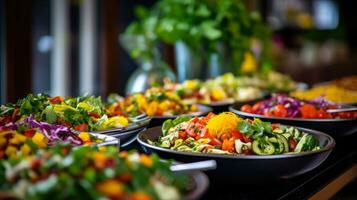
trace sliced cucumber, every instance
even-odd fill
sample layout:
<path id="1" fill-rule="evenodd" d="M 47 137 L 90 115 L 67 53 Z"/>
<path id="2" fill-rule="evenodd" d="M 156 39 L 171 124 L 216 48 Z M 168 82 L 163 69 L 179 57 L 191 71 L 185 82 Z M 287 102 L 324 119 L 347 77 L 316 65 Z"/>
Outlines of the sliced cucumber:
<path id="1" fill-rule="evenodd" d="M 253 152 L 254 152 L 259 155 L 270 155 L 274 154 L 275 150 L 274 146 L 271 142 L 267 141 L 264 144 L 259 142 L 258 140 L 254 140 L 252 144 L 252 148 Z"/>
<path id="2" fill-rule="evenodd" d="M 303 149 L 305 142 L 306 144 L 307 137 L 308 135 L 306 134 L 302 136 L 302 137 L 296 146 L 295 150 L 293 151 L 296 153 L 300 153 Z"/>
<path id="3" fill-rule="evenodd" d="M 284 153 L 288 153 L 289 151 L 289 145 L 288 141 L 286 137 L 282 135 L 278 135 L 278 141 L 279 141 L 283 144 L 284 148 L 283 151 Z"/>

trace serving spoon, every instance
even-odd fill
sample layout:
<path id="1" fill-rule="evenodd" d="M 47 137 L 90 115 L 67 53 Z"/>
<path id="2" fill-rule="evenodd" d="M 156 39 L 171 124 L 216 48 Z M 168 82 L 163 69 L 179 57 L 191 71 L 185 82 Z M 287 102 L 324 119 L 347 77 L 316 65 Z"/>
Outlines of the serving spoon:
<path id="1" fill-rule="evenodd" d="M 212 170 L 216 169 L 217 165 L 216 161 L 214 160 L 205 160 L 207 161 L 203 161 L 188 163 L 172 165 L 170 168 L 171 171 L 176 172 L 184 172 L 201 170 L 202 171 L 208 170 Z"/>
<path id="2" fill-rule="evenodd" d="M 347 107 L 349 108 L 345 108 L 331 109 L 327 109 L 326 111 L 327 113 L 331 113 L 346 112 L 353 111 L 357 111 L 357 107 Z"/>

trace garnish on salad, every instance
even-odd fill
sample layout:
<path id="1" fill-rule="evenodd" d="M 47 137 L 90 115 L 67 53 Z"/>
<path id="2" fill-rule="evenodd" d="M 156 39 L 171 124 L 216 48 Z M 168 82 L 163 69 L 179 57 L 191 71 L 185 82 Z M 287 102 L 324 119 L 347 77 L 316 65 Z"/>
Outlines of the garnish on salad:
<path id="1" fill-rule="evenodd" d="M 334 113 L 329 113 L 325 111 L 328 109 L 333 109 L 340 108 L 340 105 L 330 102 L 326 100 L 322 97 L 309 101 L 300 100 L 296 98 L 281 94 L 273 94 L 271 98 L 269 99 L 258 102 L 251 106 L 252 105 L 247 104 L 242 106 L 240 110 L 244 112 L 268 116 L 278 117 L 297 118 L 322 119 L 337 119 L 341 118 L 344 119 L 357 118 L 357 112 L 355 111 Z"/>
<path id="2" fill-rule="evenodd" d="M 120 152 L 114 147 L 109 147 L 99 150 L 95 147 L 84 147 L 71 150 L 70 146 L 57 145 L 51 149 L 38 151 L 36 155 L 15 158 L 0 161 L 0 191 L 2 195 L 7 194 L 9 197 L 19 199 L 121 199 L 144 200 L 153 200 L 157 199 L 168 200 L 175 200 L 182 199 L 183 194 L 187 191 L 188 180 L 186 176 L 182 175 L 177 175 L 170 171 L 171 162 L 162 162 L 158 156 L 154 155 L 149 156 L 132 151 L 130 152 Z"/>
<path id="3" fill-rule="evenodd" d="M 168 120 L 163 124 L 162 129 L 163 135 L 156 141 L 147 141 L 153 145 L 178 151 L 221 154 L 230 154 L 235 155 L 239 154 L 254 155 L 270 155 L 290 153 L 296 153 L 319 150 L 320 148 L 318 140 L 315 136 L 305 133 L 293 127 L 289 127 L 278 124 L 272 124 L 268 122 L 264 122 L 259 119 L 249 120 L 244 120 L 238 117 L 233 113 L 229 112 L 225 112 L 217 115 L 211 113 L 204 117 L 180 117 L 173 120 Z"/>
<path id="4" fill-rule="evenodd" d="M 154 87 L 146 90 L 144 94 L 140 93 L 135 94 L 131 95 L 120 101 L 118 101 L 110 105 L 107 109 L 113 113 L 117 112 L 121 112 L 128 113 L 131 115 L 138 115 L 145 112 L 149 116 L 170 116 L 183 114 L 187 114 L 198 111 L 198 107 L 194 105 L 184 104 L 179 97 L 172 92 L 162 89 L 164 88 Z"/>

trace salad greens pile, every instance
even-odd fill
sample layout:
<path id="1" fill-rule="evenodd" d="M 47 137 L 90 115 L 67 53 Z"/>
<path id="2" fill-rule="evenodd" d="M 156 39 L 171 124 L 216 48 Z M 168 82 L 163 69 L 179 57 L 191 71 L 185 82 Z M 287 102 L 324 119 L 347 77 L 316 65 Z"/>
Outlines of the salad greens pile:
<path id="1" fill-rule="evenodd" d="M 83 147 L 71 150 L 71 146 L 58 145 L 48 150 L 39 150 L 36 155 L 25 157 L 19 157 L 7 160 L 0 160 L 0 191 L 2 195 L 8 195 L 9 198 L 28 199 L 101 199 L 105 198 L 116 199 L 164 199 L 177 200 L 182 198 L 182 194 L 187 191 L 187 176 L 177 175 L 170 171 L 171 162 L 162 162 L 159 157 L 155 155 L 147 156 L 133 151 L 119 153 L 115 147 L 109 147 L 100 150 L 95 147 Z"/>
<path id="2" fill-rule="evenodd" d="M 0 125 L 4 125 L 10 122 L 20 121 L 32 115 L 37 121 L 42 121 L 50 123 L 63 125 L 74 129 L 78 131 L 92 131 L 127 126 L 129 122 L 128 118 L 121 115 L 116 115 L 112 113 L 108 113 L 105 108 L 105 106 L 100 97 L 91 96 L 89 95 L 72 98 L 64 98 L 59 96 L 53 97 L 43 94 L 30 94 L 24 98 L 19 100 L 14 104 L 8 104 L 0 106 Z"/>

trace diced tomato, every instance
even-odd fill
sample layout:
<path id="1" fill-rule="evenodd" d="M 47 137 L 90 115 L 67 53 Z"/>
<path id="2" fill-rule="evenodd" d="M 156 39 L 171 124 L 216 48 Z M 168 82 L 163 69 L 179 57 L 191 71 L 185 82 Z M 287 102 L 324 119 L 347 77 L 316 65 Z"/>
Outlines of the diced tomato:
<path id="1" fill-rule="evenodd" d="M 272 113 L 274 116 L 279 117 L 286 117 L 287 115 L 287 111 L 285 107 L 283 105 L 279 104 L 280 105 L 276 105 L 273 110 Z"/>
<path id="2" fill-rule="evenodd" d="M 266 116 L 270 116 L 268 117 L 274 116 L 272 112 L 270 111 L 265 111 L 263 115 Z"/>
<path id="3" fill-rule="evenodd" d="M 95 118 L 100 118 L 100 115 L 98 113 L 94 112 L 90 112 L 89 115 L 90 116 L 94 117 Z"/>
<path id="4" fill-rule="evenodd" d="M 212 141 L 208 144 L 210 144 L 214 146 L 221 146 L 222 145 L 221 141 L 220 141 L 216 138 L 212 138 L 214 137 L 210 138 L 211 140 Z"/>
<path id="5" fill-rule="evenodd" d="M 79 124 L 81 125 L 77 125 L 73 128 L 76 130 L 81 132 L 86 131 L 88 131 L 88 125 L 86 124 Z"/>
<path id="6" fill-rule="evenodd" d="M 244 141 L 242 134 L 237 130 L 236 130 L 232 132 L 232 136 L 234 140 L 240 139 L 238 140 Z"/>
<path id="7" fill-rule="evenodd" d="M 187 136 L 187 133 L 184 131 L 179 131 L 179 138 L 184 139 L 182 140 L 186 140 Z"/>
<path id="8" fill-rule="evenodd" d="M 294 151 L 296 147 L 297 143 L 298 142 L 294 139 L 292 138 L 290 139 L 289 140 L 289 147 L 290 151 Z"/>
<path id="9" fill-rule="evenodd" d="M 321 109 L 317 111 L 317 118 L 326 119 L 333 118 L 333 117 L 329 112 L 328 114 L 325 110 Z"/>
<path id="10" fill-rule="evenodd" d="M 52 97 L 50 100 L 51 103 L 54 104 L 59 104 L 63 102 L 64 100 L 64 98 L 60 96 L 54 96 L 56 97 Z"/>
<path id="11" fill-rule="evenodd" d="M 195 131 L 195 127 L 193 123 L 190 123 L 186 129 L 187 134 L 194 138 L 197 136 L 196 132 Z"/>
<path id="12" fill-rule="evenodd" d="M 248 104 L 246 104 L 242 106 L 240 110 L 243 112 L 251 113 L 252 111 L 252 106 Z"/>
<path id="13" fill-rule="evenodd" d="M 317 116 L 317 111 L 315 107 L 313 105 L 309 104 L 305 104 L 299 109 L 300 111 L 303 119 L 304 118 L 316 118 Z"/>
<path id="14" fill-rule="evenodd" d="M 37 132 L 33 129 L 27 129 L 24 131 L 24 135 L 28 138 L 32 138 L 35 134 Z"/>

